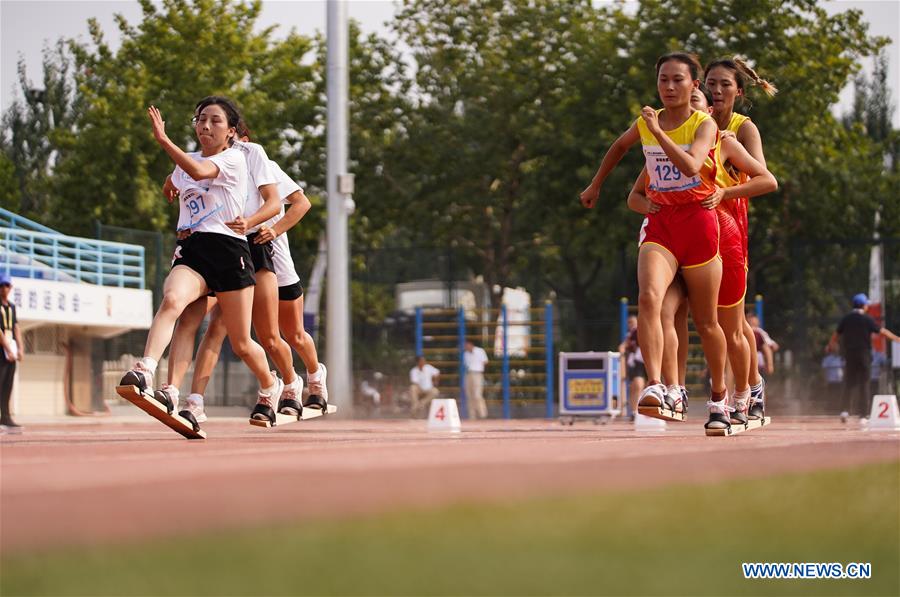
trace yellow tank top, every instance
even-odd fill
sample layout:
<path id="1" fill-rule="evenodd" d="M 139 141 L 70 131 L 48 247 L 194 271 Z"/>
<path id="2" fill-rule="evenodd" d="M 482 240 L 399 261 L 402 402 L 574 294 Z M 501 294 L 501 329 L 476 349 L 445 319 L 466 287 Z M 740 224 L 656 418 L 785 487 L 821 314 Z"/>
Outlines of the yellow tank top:
<path id="1" fill-rule="evenodd" d="M 661 205 L 681 205 L 701 201 L 714 191 L 715 186 L 716 166 L 714 152 L 710 151 L 699 173 L 691 178 L 682 174 L 665 153 L 658 141 L 648 129 L 642 117 L 636 120 L 642 143 L 648 175 L 647 195 L 650 200 Z M 695 138 L 696 132 L 700 125 L 712 116 L 704 112 L 696 111 L 681 125 L 672 131 L 665 131 L 666 135 L 683 149 L 688 151 Z"/>
<path id="2" fill-rule="evenodd" d="M 715 148 L 716 176 L 716 182 L 717 186 L 724 188 L 741 184 L 747 181 L 748 177 L 734 168 L 726 165 L 722 160 L 721 153 L 721 137 L 717 143 Z M 751 119 L 743 114 L 733 113 L 726 130 L 732 132 L 737 135 L 740 128 L 744 122 Z"/>
<path id="3" fill-rule="evenodd" d="M 739 130 L 743 123 L 750 120 L 750 117 L 734 112 L 733 112 L 732 116 L 726 130 L 730 131 L 737 135 Z"/>

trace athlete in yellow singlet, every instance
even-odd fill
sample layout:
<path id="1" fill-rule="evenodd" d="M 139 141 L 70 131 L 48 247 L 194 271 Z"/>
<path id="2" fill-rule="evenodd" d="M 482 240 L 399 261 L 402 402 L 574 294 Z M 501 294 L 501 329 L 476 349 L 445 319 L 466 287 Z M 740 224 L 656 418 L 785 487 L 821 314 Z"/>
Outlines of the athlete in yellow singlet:
<path id="1" fill-rule="evenodd" d="M 721 262 L 717 259 L 718 229 L 715 214 L 699 207 L 704 197 L 691 191 L 714 189 L 714 167 L 710 158 L 718 133 L 716 125 L 703 115 L 697 115 L 690 105 L 691 91 L 700 85 L 697 58 L 689 54 L 671 53 L 657 60 L 657 88 L 665 110 L 658 112 L 646 106 L 641 111 L 642 126 L 635 124 L 616 140 L 605 156 L 592 182 L 581 194 L 582 203 L 588 208 L 596 204 L 603 182 L 628 149 L 639 140 L 644 140 L 651 189 L 652 193 L 673 193 L 662 209 L 649 218 L 646 238 L 639 251 L 638 266 L 639 297 L 638 330 L 649 383 L 639 400 L 639 405 L 667 411 L 676 410 L 676 416 L 661 415 L 665 418 L 678 419 L 679 403 L 673 404 L 666 387 L 661 382 L 661 364 L 663 348 L 663 332 L 660 320 L 662 300 L 669 285 L 679 270 L 686 284 L 692 312 L 710 370 L 712 394 L 708 403 L 710 419 L 706 424 L 721 428 L 728 428 L 724 371 L 726 354 L 725 338 L 717 320 L 716 307 L 721 276 Z M 640 133 L 644 127 L 653 139 Z M 682 133 L 686 133 L 684 139 L 672 138 Z"/>
<path id="2" fill-rule="evenodd" d="M 756 160 L 764 166 L 766 162 L 759 130 L 749 117 L 734 112 L 735 102 L 740 101 L 746 104 L 746 88 L 751 84 L 761 88 L 769 97 L 773 96 L 778 91 L 772 84 L 762 78 L 740 58 L 735 57 L 730 59 L 718 59 L 707 65 L 704 76 L 706 85 L 713 97 L 712 113 L 720 129 L 730 131 L 736 135 L 737 139 Z M 764 381 L 760 373 L 758 355 L 754 332 L 744 316 L 743 333 L 750 348 L 749 382 L 751 395 L 749 404 L 746 410 L 746 416 L 752 419 L 764 418 Z M 747 201 L 738 206 L 742 211 L 738 220 L 742 228 L 745 265 L 749 268 L 748 243 L 749 237 L 749 224 L 747 212 Z M 745 417 L 740 414 L 742 404 L 738 404 L 738 409 L 734 414 L 735 420 L 742 421 Z"/>
<path id="3" fill-rule="evenodd" d="M 775 179 L 767 170 L 749 155 L 732 134 L 726 132 L 716 145 L 714 152 L 718 197 L 702 202 L 709 209 L 717 203 L 715 211 L 720 227 L 719 250 L 723 264 L 723 281 L 719 293 L 719 319 L 726 336 L 729 358 L 735 371 L 736 389 L 739 395 L 749 394 L 746 369 L 749 362 L 749 348 L 742 333 L 744 288 L 746 271 L 744 267 L 742 234 L 732 212 L 733 202 L 773 191 L 777 186 Z M 663 363 L 663 376 L 669 385 L 668 392 L 683 392 L 674 381 L 678 375 L 678 384 L 683 385 L 683 361 L 679 372 L 675 356 L 687 340 L 686 317 L 677 315 L 683 312 L 684 295 L 679 283 L 673 283 L 667 291 L 661 315 L 665 340 Z M 660 209 L 644 192 L 645 174 L 641 174 L 629 198 L 629 207 L 640 213 L 651 213 Z M 705 113 L 709 105 L 708 98 L 698 89 L 692 93 L 692 107 Z M 676 328 L 676 318 L 684 326 L 681 335 Z M 681 352 L 686 358 L 686 349 Z"/>

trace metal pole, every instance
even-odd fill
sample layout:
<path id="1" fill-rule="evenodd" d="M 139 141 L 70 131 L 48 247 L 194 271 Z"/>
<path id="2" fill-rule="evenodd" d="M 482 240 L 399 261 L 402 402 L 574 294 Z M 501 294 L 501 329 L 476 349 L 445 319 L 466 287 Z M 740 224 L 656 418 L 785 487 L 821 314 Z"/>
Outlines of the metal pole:
<path id="1" fill-rule="evenodd" d="M 460 402 L 461 418 L 468 418 L 467 403 L 467 399 L 465 391 L 465 376 L 466 372 L 464 359 L 466 334 L 465 333 L 465 317 L 464 310 L 461 306 L 457 312 L 458 355 L 459 364 L 458 367 L 459 377 Z"/>
<path id="2" fill-rule="evenodd" d="M 545 326 L 545 355 L 546 363 L 545 367 L 546 373 L 546 416 L 548 419 L 553 417 L 554 403 L 553 384 L 554 380 L 554 357 L 553 318 L 553 304 L 548 300 L 545 304 L 544 324 Z"/>
<path id="3" fill-rule="evenodd" d="M 353 178 L 347 175 L 348 149 L 348 40 L 347 3 L 343 0 L 328 0 L 327 5 L 327 245 L 327 297 L 326 350 L 331 400 L 349 414 L 352 404 L 351 331 L 350 327 L 348 213 L 352 208 Z"/>
<path id="4" fill-rule="evenodd" d="M 627 320 L 628 316 L 628 297 L 620 297 L 620 341 L 624 341 L 628 334 Z"/>
<path id="5" fill-rule="evenodd" d="M 764 313 L 764 308 L 763 297 L 760 293 L 755 296 L 755 311 L 757 316 L 759 320 L 759 324 L 760 328 L 764 328 L 764 321 L 763 317 Z"/>
<path id="6" fill-rule="evenodd" d="M 509 350 L 508 345 L 509 341 L 508 330 L 509 329 L 507 305 L 503 304 L 501 310 L 503 323 L 502 328 L 503 347 L 502 368 L 502 389 L 503 411 L 503 417 L 507 419 L 511 418 L 510 407 L 510 389 L 509 366 Z"/>
<path id="7" fill-rule="evenodd" d="M 422 307 L 416 307 L 415 312 L 415 345 L 416 357 L 423 356 L 423 311 Z"/>

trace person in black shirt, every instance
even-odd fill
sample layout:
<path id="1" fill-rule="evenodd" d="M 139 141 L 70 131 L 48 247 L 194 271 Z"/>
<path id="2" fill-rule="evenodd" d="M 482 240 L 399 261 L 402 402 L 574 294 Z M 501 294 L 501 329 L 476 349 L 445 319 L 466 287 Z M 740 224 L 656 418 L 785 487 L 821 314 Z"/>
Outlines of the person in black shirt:
<path id="1" fill-rule="evenodd" d="M 841 319 L 828 344 L 828 349 L 833 352 L 840 338 L 841 352 L 845 360 L 843 402 L 845 410 L 840 415 L 845 422 L 850 414 L 866 415 L 871 396 L 870 389 L 871 355 L 871 338 L 873 334 L 879 334 L 894 341 L 900 341 L 900 337 L 878 325 L 874 319 L 866 313 L 869 301 L 865 294 L 859 293 L 852 298 L 853 310 Z"/>
<path id="2" fill-rule="evenodd" d="M 13 421 L 10 411 L 10 402 L 17 362 L 22 359 L 23 346 L 18 325 L 15 306 L 9 300 L 12 283 L 10 277 L 5 274 L 0 274 L 0 343 L 2 347 L 0 354 L 0 432 L 13 433 L 21 432 L 22 428 Z"/>

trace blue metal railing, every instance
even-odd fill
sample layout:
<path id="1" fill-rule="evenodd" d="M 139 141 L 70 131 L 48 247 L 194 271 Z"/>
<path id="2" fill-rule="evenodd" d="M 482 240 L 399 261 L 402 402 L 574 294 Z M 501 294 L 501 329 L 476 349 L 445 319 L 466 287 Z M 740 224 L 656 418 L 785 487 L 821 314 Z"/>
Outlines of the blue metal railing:
<path id="1" fill-rule="evenodd" d="M 13 227 L 0 227 L 0 271 L 12 276 L 59 281 L 87 282 L 99 285 L 138 288 L 145 289 L 144 246 L 66 236 L 4 210 L 0 215 L 0 224 L 13 224 Z M 34 228 L 45 228 L 41 232 Z M 10 213 L 15 219 L 8 218 Z"/>
<path id="2" fill-rule="evenodd" d="M 16 229 L 22 229 L 37 232 L 41 232 L 51 234 L 59 234 L 57 231 L 0 207 L 0 227 Z"/>

